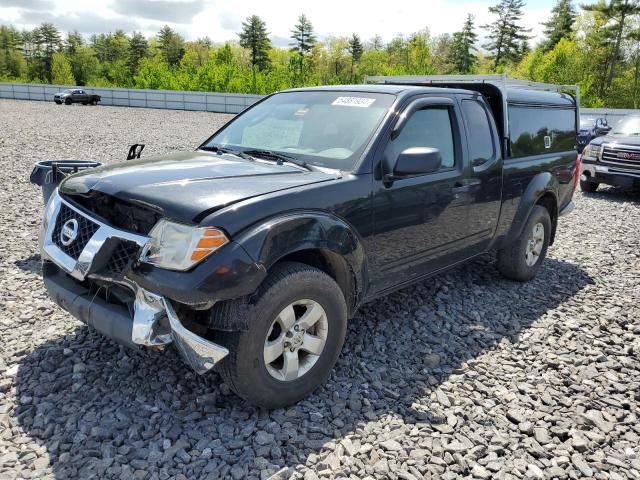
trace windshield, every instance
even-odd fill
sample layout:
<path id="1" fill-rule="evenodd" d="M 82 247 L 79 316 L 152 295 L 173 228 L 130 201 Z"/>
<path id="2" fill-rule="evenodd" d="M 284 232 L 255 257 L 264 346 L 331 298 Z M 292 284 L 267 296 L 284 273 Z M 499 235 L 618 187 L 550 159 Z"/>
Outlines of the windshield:
<path id="1" fill-rule="evenodd" d="M 322 91 L 301 91 L 276 94 L 242 114 L 211 138 L 203 147 L 208 148 L 221 147 L 239 151 L 262 150 L 279 153 L 308 164 L 333 169 L 352 170 L 395 98 L 388 94 L 356 92 Z"/>
<path id="2" fill-rule="evenodd" d="M 72 93 L 72 90 L 68 89 L 66 90 L 64 90 L 63 93 L 68 93 L 66 94 Z"/>
<path id="3" fill-rule="evenodd" d="M 580 128 L 592 128 L 595 124 L 595 119 L 593 118 L 581 118 L 580 121 Z"/>
<path id="4" fill-rule="evenodd" d="M 614 128 L 612 133 L 616 134 L 631 135 L 640 135 L 640 116 L 630 116 L 622 119 L 618 122 Z"/>

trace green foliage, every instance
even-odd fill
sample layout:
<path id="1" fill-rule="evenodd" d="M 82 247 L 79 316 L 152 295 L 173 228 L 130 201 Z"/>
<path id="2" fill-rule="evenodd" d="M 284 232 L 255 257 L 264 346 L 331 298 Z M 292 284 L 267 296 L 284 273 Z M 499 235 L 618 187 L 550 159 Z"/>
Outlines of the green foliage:
<path id="1" fill-rule="evenodd" d="M 472 15 L 467 16 L 461 30 L 450 35 L 431 36 L 427 29 L 406 35 L 398 35 L 385 44 L 379 35 L 364 43 L 356 33 L 346 37 L 332 37 L 317 42 L 310 21 L 302 14 L 293 28 L 291 50 L 271 46 L 265 23 L 257 16 L 246 18 L 238 41 L 215 46 L 207 37 L 188 42 L 169 27 L 162 28 L 155 38 L 148 39 L 136 31 L 129 35 L 122 31 L 92 36 L 88 41 L 77 32 L 68 32 L 63 43 L 59 31 L 52 24 L 44 24 L 30 31 L 19 32 L 13 27 L 0 25 L 0 81 L 12 81 L 158 89 L 267 94 L 278 90 L 305 85 L 360 83 L 365 75 L 413 75 L 463 73 L 506 73 L 517 78 L 543 82 L 580 85 L 582 106 L 593 107 L 639 108 L 640 102 L 640 0 L 613 0 L 585 6 L 576 17 L 570 0 L 558 0 L 545 24 L 545 38 L 541 44 L 532 48 L 528 45 L 528 31 L 520 27 L 524 0 L 502 0 L 490 9 L 496 18 L 489 27 L 488 54 L 476 48 L 477 36 Z"/>
<path id="2" fill-rule="evenodd" d="M 474 18 L 470 13 L 467 17 L 462 30 L 453 34 L 453 39 L 451 47 L 451 59 L 455 72 L 461 74 L 467 74 L 472 73 L 478 61 L 477 57 L 474 53 L 477 49 L 475 45 L 477 41 L 477 34 L 475 33 Z"/>
<path id="3" fill-rule="evenodd" d="M 551 12 L 551 16 L 548 21 L 543 23 L 545 39 L 541 46 L 545 52 L 554 48 L 561 39 L 570 37 L 573 31 L 573 27 L 576 16 L 576 12 L 571 0 L 558 0 Z"/>
<path id="4" fill-rule="evenodd" d="M 59 52 L 55 52 L 52 56 L 52 83 L 60 85 L 73 85 L 75 81 L 72 71 L 71 64 L 63 54 Z"/>
<path id="5" fill-rule="evenodd" d="M 252 68 L 262 71 L 269 67 L 270 61 L 268 53 L 271 47 L 271 43 L 268 36 L 265 22 L 259 16 L 254 15 L 249 17 L 242 24 L 242 31 L 238 34 L 240 39 L 240 46 L 248 50 L 250 54 Z"/>
<path id="6" fill-rule="evenodd" d="M 181 35 L 180 35 L 168 26 L 165 25 L 160 31 L 157 36 L 159 49 L 163 58 L 169 65 L 174 66 L 178 65 L 185 52 L 184 40 Z"/>
<path id="7" fill-rule="evenodd" d="M 488 41 L 484 46 L 492 55 L 494 62 L 494 69 L 511 62 L 516 62 L 520 60 L 523 52 L 522 43 L 529 38 L 528 34 L 531 29 L 526 29 L 519 24 L 523 15 L 522 9 L 525 4 L 524 0 L 500 0 L 499 4 L 489 7 L 489 11 L 497 17 L 491 24 L 485 25 L 481 28 L 488 30 Z"/>
<path id="8" fill-rule="evenodd" d="M 305 14 L 301 14 L 298 19 L 298 23 L 296 24 L 291 32 L 291 37 L 292 41 L 290 44 L 292 50 L 298 54 L 298 73 L 300 82 L 304 82 L 305 71 L 308 66 L 305 66 L 305 58 L 309 55 L 313 48 L 316 40 L 312 24 L 308 19 Z"/>

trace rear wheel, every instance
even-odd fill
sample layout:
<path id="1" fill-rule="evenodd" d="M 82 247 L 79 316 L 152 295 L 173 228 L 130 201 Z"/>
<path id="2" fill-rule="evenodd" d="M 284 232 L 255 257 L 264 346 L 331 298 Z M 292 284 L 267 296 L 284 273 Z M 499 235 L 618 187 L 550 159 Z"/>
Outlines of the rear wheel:
<path id="1" fill-rule="evenodd" d="M 583 192 L 589 193 L 593 193 L 598 189 L 599 185 L 599 183 L 588 180 L 580 180 L 580 187 Z"/>
<path id="2" fill-rule="evenodd" d="M 521 234 L 514 243 L 498 251 L 498 260 L 497 265 L 501 274 L 510 279 L 523 282 L 532 279 L 537 273 L 546 255 L 549 243 L 551 230 L 551 222 L 548 210 L 544 207 L 537 205 L 533 209 Z"/>
<path id="3" fill-rule="evenodd" d="M 225 382 L 237 394 L 251 403 L 266 408 L 278 408 L 287 406 L 305 397 L 326 381 L 341 351 L 346 331 L 347 317 L 346 303 L 342 292 L 334 280 L 319 269 L 296 263 L 284 263 L 275 267 L 255 296 L 240 307 L 248 314 L 248 327 L 246 331 L 234 332 L 221 332 L 217 340 L 228 348 L 230 353 L 220 364 L 219 370 Z"/>

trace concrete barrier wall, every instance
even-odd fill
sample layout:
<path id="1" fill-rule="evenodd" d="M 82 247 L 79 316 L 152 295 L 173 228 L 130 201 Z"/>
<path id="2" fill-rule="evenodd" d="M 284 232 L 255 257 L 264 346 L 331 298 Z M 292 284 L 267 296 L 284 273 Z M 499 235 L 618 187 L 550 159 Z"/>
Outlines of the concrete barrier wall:
<path id="1" fill-rule="evenodd" d="M 80 87 L 91 94 L 97 94 L 101 96 L 101 104 L 105 105 L 200 111 L 237 114 L 263 97 L 259 95 L 216 93 L 177 91 L 89 87 Z M 75 86 L 4 83 L 0 83 L 0 98 L 18 99 L 44 101 L 53 101 L 54 94 L 69 88 L 79 88 Z"/>
<path id="2" fill-rule="evenodd" d="M 101 95 L 101 104 L 106 105 L 184 110 L 203 111 L 237 114 L 263 97 L 259 95 L 197 92 L 157 90 L 90 87 L 81 87 L 89 93 Z M 69 88 L 78 88 L 71 86 L 8 83 L 0 83 L 0 98 L 48 101 L 53 101 L 53 94 Z M 640 110 L 626 109 L 602 109 L 580 108 L 581 115 L 603 116 L 607 118 L 612 125 L 627 114 L 635 113 L 640 115 Z"/>

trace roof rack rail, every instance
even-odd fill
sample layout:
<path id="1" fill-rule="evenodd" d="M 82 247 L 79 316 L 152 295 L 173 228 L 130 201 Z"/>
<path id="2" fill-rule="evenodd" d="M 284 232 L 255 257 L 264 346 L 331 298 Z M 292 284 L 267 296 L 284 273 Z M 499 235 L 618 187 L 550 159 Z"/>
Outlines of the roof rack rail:
<path id="1" fill-rule="evenodd" d="M 492 84 L 504 91 L 508 88 L 519 88 L 546 91 L 563 92 L 572 92 L 578 105 L 579 103 L 579 86 L 575 85 L 561 85 L 508 78 L 505 74 L 490 74 L 486 75 L 418 75 L 396 76 L 365 76 L 364 81 L 365 84 L 369 83 L 403 85 L 428 85 L 454 83 L 487 83 Z"/>

